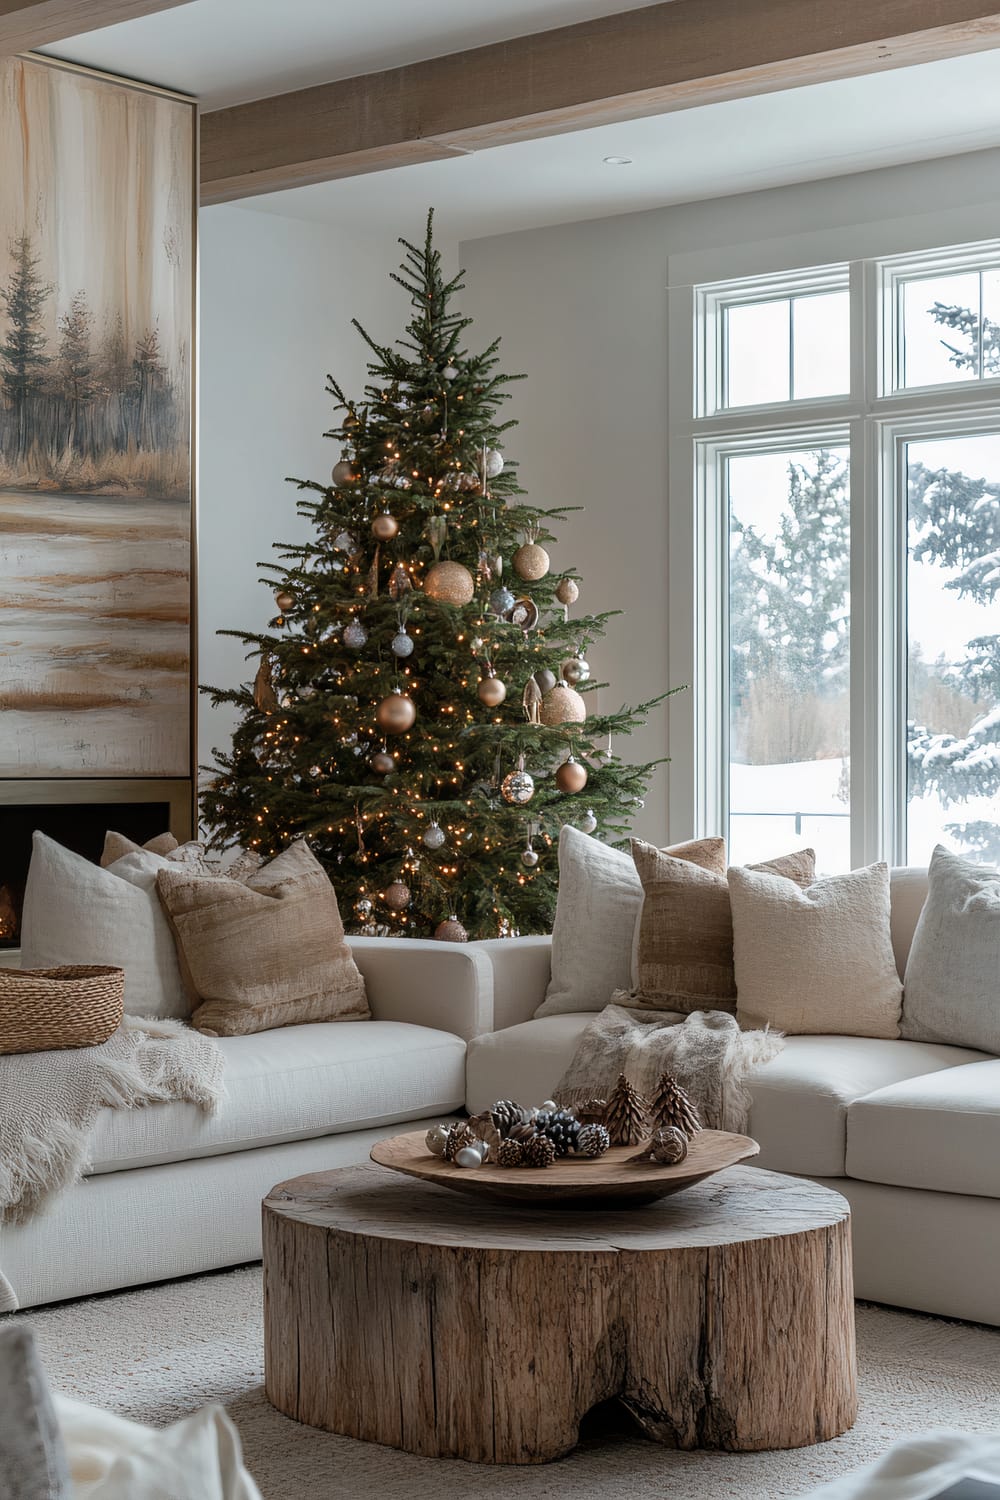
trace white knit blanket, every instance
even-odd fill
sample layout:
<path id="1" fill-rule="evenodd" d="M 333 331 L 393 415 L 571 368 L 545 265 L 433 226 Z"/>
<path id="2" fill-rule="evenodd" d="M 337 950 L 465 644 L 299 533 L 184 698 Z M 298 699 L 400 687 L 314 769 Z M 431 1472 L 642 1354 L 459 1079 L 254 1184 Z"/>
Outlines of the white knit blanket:
<path id="1" fill-rule="evenodd" d="M 186 1101 L 213 1114 L 224 1096 L 223 1056 L 216 1042 L 174 1021 L 127 1017 L 108 1041 L 96 1047 L 0 1056 L 0 1223 L 20 1223 L 42 1209 L 55 1194 L 77 1183 L 88 1169 L 92 1128 L 101 1108 L 134 1109 L 165 1101 Z M 13 1291 L 0 1271 L 0 1312 L 17 1306 Z"/>
<path id="2" fill-rule="evenodd" d="M 744 1134 L 752 1100 L 747 1081 L 753 1072 L 783 1050 L 784 1038 L 775 1031 L 741 1031 L 734 1016 L 718 1011 L 696 1012 L 687 1016 L 676 1013 L 629 1009 L 612 1004 L 595 1016 L 584 1031 L 569 1065 L 553 1094 L 561 1104 L 577 1104 L 590 1097 L 606 1097 L 621 1072 L 647 1098 L 653 1094 L 660 1074 L 671 1072 L 690 1097 L 704 1127 Z"/>

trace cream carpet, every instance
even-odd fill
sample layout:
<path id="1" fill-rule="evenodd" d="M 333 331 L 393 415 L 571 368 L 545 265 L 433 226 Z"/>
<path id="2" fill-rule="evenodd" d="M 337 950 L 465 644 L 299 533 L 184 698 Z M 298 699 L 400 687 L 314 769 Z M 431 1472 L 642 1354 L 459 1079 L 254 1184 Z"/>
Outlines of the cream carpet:
<path id="1" fill-rule="evenodd" d="M 497 1468 L 423 1459 L 303 1427 L 273 1411 L 262 1394 L 260 1267 L 251 1267 L 18 1315 L 34 1325 L 51 1382 L 60 1390 L 139 1420 L 163 1425 L 214 1399 L 224 1403 L 241 1432 L 247 1462 L 267 1500 L 328 1500 L 369 1496 L 393 1500 L 486 1500 L 514 1494 L 520 1500 L 767 1500 L 806 1494 L 812 1487 L 877 1458 L 897 1438 L 939 1426 L 987 1433 L 1000 1429 L 1000 1331 L 867 1306 L 857 1309 L 862 1413 L 849 1435 L 804 1451 L 742 1455 L 670 1452 L 635 1436 L 607 1413 L 595 1419 L 581 1446 L 561 1462 L 539 1467 Z"/>

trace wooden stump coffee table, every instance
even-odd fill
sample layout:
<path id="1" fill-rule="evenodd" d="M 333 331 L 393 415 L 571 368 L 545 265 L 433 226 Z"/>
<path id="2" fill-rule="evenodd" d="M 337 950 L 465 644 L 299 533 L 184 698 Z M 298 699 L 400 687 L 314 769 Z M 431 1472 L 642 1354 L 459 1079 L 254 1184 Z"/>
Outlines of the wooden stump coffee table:
<path id="1" fill-rule="evenodd" d="M 660 1202 L 639 1208 L 594 1212 L 482 1203 L 371 1164 L 305 1176 L 278 1185 L 263 1202 L 266 1395 L 276 1408 L 303 1423 L 427 1456 L 512 1464 L 553 1461 L 576 1445 L 581 1418 L 597 1403 L 617 1396 L 649 1437 L 670 1447 L 747 1451 L 804 1446 L 840 1435 L 854 1423 L 857 1407 L 849 1205 L 840 1195 L 809 1181 L 738 1166 Z"/>

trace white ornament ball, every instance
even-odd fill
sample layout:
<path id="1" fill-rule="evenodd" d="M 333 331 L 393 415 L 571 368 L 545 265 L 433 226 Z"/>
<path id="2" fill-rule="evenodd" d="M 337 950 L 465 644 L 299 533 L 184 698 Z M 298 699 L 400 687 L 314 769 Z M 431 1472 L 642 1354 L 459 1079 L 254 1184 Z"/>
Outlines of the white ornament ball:
<path id="1" fill-rule="evenodd" d="M 478 1150 L 471 1146 L 464 1146 L 455 1154 L 454 1161 L 456 1166 L 467 1169 L 472 1169 L 482 1166 L 483 1157 Z"/>
<path id="2" fill-rule="evenodd" d="M 502 454 L 496 449 L 489 448 L 486 452 L 485 461 L 486 474 L 488 478 L 497 478 L 503 470 L 504 466 L 504 460 Z"/>
<path id="3" fill-rule="evenodd" d="M 390 646 L 392 653 L 398 658 L 408 658 L 414 650 L 414 641 L 404 629 L 400 629 L 392 639 Z"/>
<path id="4" fill-rule="evenodd" d="M 352 650 L 360 651 L 368 641 L 368 634 L 365 628 L 360 622 L 353 621 L 344 628 L 342 640 L 345 646 Z"/>
<path id="5" fill-rule="evenodd" d="M 446 833 L 435 820 L 429 826 L 424 833 L 422 841 L 427 848 L 434 850 L 441 848 L 446 841 Z"/>
<path id="6" fill-rule="evenodd" d="M 524 866 L 528 868 L 533 868 L 539 863 L 539 855 L 533 848 L 528 847 L 521 853 L 521 861 Z"/>
<path id="7" fill-rule="evenodd" d="M 592 809 L 588 809 L 578 824 L 579 829 L 585 833 L 592 834 L 596 829 L 598 825 L 598 821 Z"/>
<path id="8" fill-rule="evenodd" d="M 583 697 L 567 684 L 558 683 L 543 698 L 540 711 L 541 722 L 549 727 L 557 727 L 565 723 L 583 723 L 587 718 L 587 708 Z"/>

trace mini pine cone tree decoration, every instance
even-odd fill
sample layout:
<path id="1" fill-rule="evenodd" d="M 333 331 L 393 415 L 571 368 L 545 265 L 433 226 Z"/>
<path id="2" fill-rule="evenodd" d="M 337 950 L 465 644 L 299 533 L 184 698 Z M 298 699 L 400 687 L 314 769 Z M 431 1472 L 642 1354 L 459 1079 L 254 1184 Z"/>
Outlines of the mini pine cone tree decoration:
<path id="1" fill-rule="evenodd" d="M 329 483 L 299 480 L 299 514 L 314 526 L 314 537 L 296 545 L 275 543 L 281 562 L 265 566 L 278 611 L 264 634 L 230 630 L 257 663 L 255 680 L 235 690 L 204 689 L 239 714 L 230 751 L 219 751 L 201 805 L 216 848 L 237 842 L 268 857 L 304 835 L 333 879 L 348 931 L 462 939 L 551 930 L 558 878 L 553 846 L 564 821 L 609 839 L 623 839 L 656 763 L 630 766 L 611 751 L 614 738 L 628 735 L 665 695 L 616 713 L 588 714 L 595 687 L 585 655 L 614 613 L 569 616 L 581 590 L 572 569 L 552 565 L 553 527 L 565 511 L 529 505 L 504 442 L 514 422 L 499 419 L 511 378 L 498 372 L 498 339 L 478 354 L 465 347 L 470 320 L 451 310 L 462 277 L 445 281 L 429 215 L 423 247 L 401 240 L 406 255 L 396 281 L 411 297 L 412 313 L 398 344 L 380 344 L 355 322 L 372 355 L 363 398 L 353 401 L 331 376 L 328 387 L 339 415 L 328 434 L 340 451 Z"/>
<path id="2" fill-rule="evenodd" d="M 649 1135 L 648 1119 L 649 1109 L 647 1102 L 624 1074 L 620 1074 L 615 1086 L 608 1099 L 603 1123 L 609 1133 L 612 1145 L 617 1146 L 637 1145 Z"/>
<path id="3" fill-rule="evenodd" d="M 690 1140 L 703 1127 L 689 1096 L 671 1073 L 665 1072 L 660 1076 L 650 1108 L 652 1123 L 657 1130 L 677 1126 Z"/>

